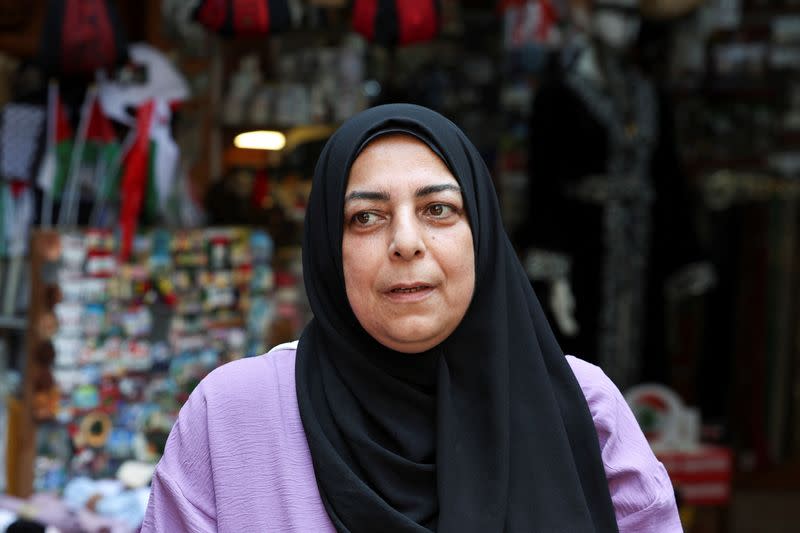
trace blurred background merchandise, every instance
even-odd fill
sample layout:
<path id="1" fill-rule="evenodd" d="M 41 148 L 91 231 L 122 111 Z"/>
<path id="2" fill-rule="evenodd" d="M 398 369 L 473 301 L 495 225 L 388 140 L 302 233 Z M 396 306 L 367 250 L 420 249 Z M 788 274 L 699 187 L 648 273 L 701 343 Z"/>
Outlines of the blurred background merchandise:
<path id="1" fill-rule="evenodd" d="M 142 520 L 150 476 L 178 411 L 192 389 L 211 369 L 232 359 L 254 356 L 297 336 L 310 317 L 303 289 L 299 246 L 311 175 L 323 144 L 339 124 L 362 109 L 387 102 L 413 102 L 436 109 L 456 122 L 477 145 L 495 179 L 507 229 L 564 349 L 598 365 L 619 385 L 675 484 L 687 532 L 795 531 L 800 513 L 800 2 L 788 0 L 45 0 L 30 2 L 0 1 L 0 465 L 0 531 L 23 519 L 69 531 L 134 531 Z"/>

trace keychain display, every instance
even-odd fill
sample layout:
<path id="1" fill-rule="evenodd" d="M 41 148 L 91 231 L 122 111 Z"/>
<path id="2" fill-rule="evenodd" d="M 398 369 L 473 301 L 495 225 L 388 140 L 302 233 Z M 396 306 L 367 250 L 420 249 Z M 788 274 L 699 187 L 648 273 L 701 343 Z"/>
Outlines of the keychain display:
<path id="1" fill-rule="evenodd" d="M 267 232 L 231 227 L 176 231 L 158 230 L 137 235 L 132 241 L 129 261 L 118 261 L 120 243 L 111 232 L 96 230 L 66 233 L 47 245 L 57 252 L 46 258 L 42 274 L 53 304 L 39 325 L 44 340 L 35 352 L 34 409 L 37 417 L 69 435 L 68 451 L 45 438 L 38 454 L 58 460 L 37 462 L 37 485 L 58 488 L 75 476 L 109 477 L 125 460 L 157 462 L 181 405 L 204 376 L 219 365 L 241 357 L 257 355 L 266 351 L 276 313 L 273 264 L 274 242 Z M 282 312 L 299 331 L 301 315 L 282 306 Z"/>

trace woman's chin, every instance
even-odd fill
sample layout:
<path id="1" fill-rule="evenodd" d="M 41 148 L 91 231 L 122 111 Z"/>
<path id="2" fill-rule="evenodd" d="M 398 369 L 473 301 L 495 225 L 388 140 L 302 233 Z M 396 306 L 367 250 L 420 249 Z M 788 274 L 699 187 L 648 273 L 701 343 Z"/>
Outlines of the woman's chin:
<path id="1" fill-rule="evenodd" d="M 380 335 L 374 337 L 383 345 L 395 351 L 412 354 L 424 352 L 436 346 L 445 340 L 452 331 L 439 327 L 433 327 L 429 320 L 397 320 L 389 330 Z"/>

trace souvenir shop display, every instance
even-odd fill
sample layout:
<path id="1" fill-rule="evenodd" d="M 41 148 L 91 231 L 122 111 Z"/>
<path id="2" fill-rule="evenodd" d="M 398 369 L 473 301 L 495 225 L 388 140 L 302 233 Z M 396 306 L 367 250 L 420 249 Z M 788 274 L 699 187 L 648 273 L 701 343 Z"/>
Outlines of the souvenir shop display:
<path id="1" fill-rule="evenodd" d="M 372 2 L 395 7 L 396 20 L 370 16 L 343 1 L 160 2 L 163 28 L 136 28 L 117 16 L 140 10 L 123 2 L 53 0 L 48 3 L 47 19 L 55 32 L 41 41 L 49 53 L 36 100 L 36 117 L 31 121 L 30 168 L 24 179 L 40 192 L 30 217 L 22 215 L 20 201 L 2 219 L 42 227 L 33 233 L 24 377 L 7 413 L 11 443 L 8 493 L 31 498 L 5 501 L 11 513 L 26 507 L 43 522 L 76 530 L 75 515 L 114 519 L 135 527 L 148 475 L 143 466 L 157 462 L 180 406 L 207 372 L 232 359 L 261 354 L 270 346 L 295 339 L 310 317 L 302 284 L 300 238 L 313 168 L 322 146 L 337 124 L 374 103 L 405 98 L 436 107 L 454 117 L 479 142 L 488 162 L 494 156 L 490 125 L 496 100 L 494 25 L 483 9 L 462 15 L 455 1 Z M 287 138 L 284 150 L 260 156 L 234 146 L 234 136 L 248 129 L 277 129 Z M 49 508 L 60 516 L 46 520 L 43 493 L 58 494 Z M 210 198 L 202 215 L 191 209 L 194 199 Z M 422 6 L 433 16 L 429 21 L 411 16 Z M 142 21 L 153 22 L 152 3 L 147 3 Z M 64 54 L 53 48 L 53 39 L 65 38 Z M 70 28 L 52 15 L 69 12 Z M 21 241 L 20 233 L 7 226 L 2 232 Z M 171 48 L 163 35 L 184 41 Z M 131 463 L 140 481 L 132 483 Z M 104 54 L 88 57 L 93 46 Z M 99 24 L 90 28 L 86 23 L 92 16 Z M 69 6 L 85 2 L 84 12 Z"/>
<path id="2" fill-rule="evenodd" d="M 228 361 L 265 352 L 276 336 L 275 328 L 288 328 L 277 341 L 295 338 L 309 318 L 296 289 L 298 256 L 276 256 L 272 237 L 263 230 L 229 227 L 193 230 L 152 230 L 135 236 L 128 261 L 120 260 L 121 240 L 109 231 L 96 229 L 60 232 L 40 232 L 35 235 L 39 268 L 33 293 L 37 299 L 35 317 L 37 325 L 25 379 L 30 389 L 29 409 L 36 426 L 31 430 L 36 442 L 31 481 L 36 492 L 60 491 L 82 477 L 89 479 L 113 478 L 124 463 L 132 460 L 151 465 L 158 461 L 179 408 L 200 380 L 210 371 Z M 115 498 L 139 497 L 115 492 Z"/>
<path id="3" fill-rule="evenodd" d="M 40 146 L 32 145 L 40 165 L 30 171 L 43 196 L 34 214 L 46 231 L 36 232 L 32 275 L 29 362 L 20 394 L 22 409 L 30 418 L 15 416 L 12 425 L 21 447 L 9 452 L 20 459 L 11 473 L 11 494 L 58 491 L 75 506 L 86 507 L 87 480 L 109 480 L 130 460 L 151 464 L 157 461 L 180 405 L 207 372 L 231 359 L 261 353 L 269 346 L 294 339 L 309 317 L 302 285 L 299 239 L 314 164 L 323 143 L 336 124 L 372 104 L 394 98 L 409 98 L 451 114 L 477 138 L 490 159 L 493 145 L 484 127 L 492 114 L 480 104 L 494 100 L 494 63 L 484 14 L 473 15 L 480 40 L 458 33 L 455 2 L 422 2 L 437 16 L 431 28 L 416 28 L 405 10 L 390 28 L 375 19 L 374 42 L 401 46 L 397 59 L 405 74 L 387 49 L 376 50 L 350 29 L 354 19 L 346 3 L 310 3 L 290 12 L 289 28 L 275 15 L 289 2 L 194 2 L 188 7 L 165 2 L 162 13 L 178 33 L 194 32 L 198 42 L 207 41 L 208 58 L 181 52 L 168 56 L 154 46 L 142 43 L 109 46 L 101 64 L 72 63 L 54 55 L 51 71 L 57 75 L 44 89 L 38 126 Z M 152 229 L 152 225 L 185 221 L 182 212 L 174 219 L 176 196 L 190 196 L 182 176 L 193 173 L 193 188 L 226 205 L 221 211 L 209 204 L 209 220 L 222 226 L 196 230 Z M 254 163 L 229 149 L 235 135 L 252 126 L 280 128 L 286 135 L 286 149 Z M 268 12 L 270 25 L 247 26 L 246 13 L 226 15 L 222 27 L 215 4 L 227 10 L 250 8 L 259 16 Z M 98 11 L 103 17 L 92 42 L 103 42 L 107 19 L 116 28 L 115 13 Z M 220 42 L 197 35 L 198 24 L 230 38 Z M 69 76 L 88 80 L 99 69 L 106 72 L 77 92 Z M 212 181 L 214 152 L 220 156 L 222 178 Z M 269 233 L 227 225 L 233 222 L 267 228 Z M 452 42 L 429 41 L 441 32 L 457 38 Z M 271 39 L 245 45 L 247 36 L 268 35 Z M 100 515 L 115 505 L 93 502 Z M 462 40 L 470 45 L 466 57 L 457 52 Z M 316 34 L 297 32 L 298 24 L 320 31 Z M 118 69 L 122 50 L 130 61 Z M 106 2 L 91 4 L 102 11 Z"/>

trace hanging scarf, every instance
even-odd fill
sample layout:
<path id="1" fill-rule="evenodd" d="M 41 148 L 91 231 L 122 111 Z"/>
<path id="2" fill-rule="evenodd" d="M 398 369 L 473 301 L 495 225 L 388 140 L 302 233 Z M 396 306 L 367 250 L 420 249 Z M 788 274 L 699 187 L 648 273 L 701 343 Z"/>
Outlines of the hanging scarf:
<path id="1" fill-rule="evenodd" d="M 338 532 L 556 532 L 618 531 L 594 425 L 583 393 L 550 328 L 502 226 L 500 211 L 490 175 L 476 148 L 454 124 L 435 112 L 414 105 L 394 104 L 366 110 L 345 123 L 326 144 L 317 166 L 306 216 L 303 255 L 304 279 L 314 318 L 301 335 L 297 353 L 296 378 L 299 407 L 324 505 Z M 342 253 L 344 195 L 350 168 L 365 142 L 381 134 L 400 132 L 417 137 L 441 157 L 460 184 L 473 236 L 476 273 L 474 297 L 462 322 L 443 343 L 423 354 L 402 354 L 381 346 L 359 325 L 345 294 Z"/>

